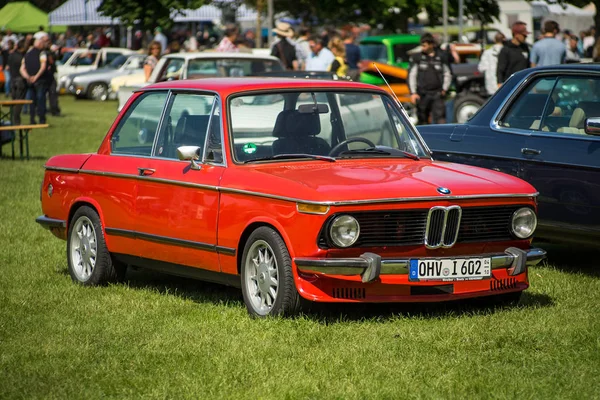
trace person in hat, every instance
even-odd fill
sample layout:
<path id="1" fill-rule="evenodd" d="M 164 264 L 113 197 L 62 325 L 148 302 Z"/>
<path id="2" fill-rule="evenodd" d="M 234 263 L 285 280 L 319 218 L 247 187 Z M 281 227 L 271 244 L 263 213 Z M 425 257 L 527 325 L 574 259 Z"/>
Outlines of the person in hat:
<path id="1" fill-rule="evenodd" d="M 527 31 L 526 22 L 518 21 L 512 25 L 512 32 L 513 38 L 509 41 L 506 42 L 498 56 L 497 79 L 499 88 L 513 73 L 529 68 L 530 53 L 529 46 L 526 42 L 526 38 L 531 33 Z"/>
<path id="2" fill-rule="evenodd" d="M 294 35 L 294 31 L 289 23 L 283 22 L 278 22 L 273 30 L 273 32 L 277 35 L 277 39 L 272 46 L 271 55 L 280 59 L 287 70 L 298 70 L 298 62 L 295 44 L 292 40 Z"/>

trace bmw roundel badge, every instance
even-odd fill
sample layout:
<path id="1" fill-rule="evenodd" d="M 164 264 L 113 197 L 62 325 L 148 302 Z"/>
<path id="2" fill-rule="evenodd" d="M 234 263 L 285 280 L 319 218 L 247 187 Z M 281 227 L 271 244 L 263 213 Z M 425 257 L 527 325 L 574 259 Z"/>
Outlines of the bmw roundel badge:
<path id="1" fill-rule="evenodd" d="M 440 194 L 447 195 L 451 193 L 450 189 L 443 187 L 438 187 L 437 190 Z"/>

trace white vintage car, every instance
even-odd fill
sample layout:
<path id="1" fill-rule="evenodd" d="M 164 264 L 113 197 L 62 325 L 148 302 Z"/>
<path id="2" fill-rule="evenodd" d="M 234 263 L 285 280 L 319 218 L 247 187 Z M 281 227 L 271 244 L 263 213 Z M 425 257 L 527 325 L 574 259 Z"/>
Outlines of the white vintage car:
<path id="1" fill-rule="evenodd" d="M 128 85 L 118 86 L 118 82 L 111 81 L 112 90 L 118 90 L 118 111 L 121 110 L 134 91 L 149 84 L 166 81 L 218 77 L 234 77 L 255 76 L 265 73 L 283 71 L 284 67 L 279 59 L 273 56 L 257 55 L 250 53 L 231 53 L 208 51 L 196 53 L 179 53 L 167 55 L 160 59 L 147 82 L 139 82 L 140 76 L 132 75 L 127 78 Z"/>
<path id="2" fill-rule="evenodd" d="M 59 91 L 64 92 L 67 88 L 66 83 L 67 75 L 95 70 L 109 65 L 112 61 L 121 55 L 133 54 L 134 51 L 124 48 L 113 48 L 107 47 L 100 49 L 76 49 L 71 52 L 66 52 L 63 56 L 62 60 L 57 63 L 57 72 L 55 76 L 59 86 Z"/>

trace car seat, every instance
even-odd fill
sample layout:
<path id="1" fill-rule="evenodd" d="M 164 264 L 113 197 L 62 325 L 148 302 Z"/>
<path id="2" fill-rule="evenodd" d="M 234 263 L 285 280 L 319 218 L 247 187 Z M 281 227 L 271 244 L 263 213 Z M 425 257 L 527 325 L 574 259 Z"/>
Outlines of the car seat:
<path id="1" fill-rule="evenodd" d="M 585 122 L 587 118 L 594 117 L 600 117 L 600 102 L 580 101 L 574 111 L 569 122 L 569 127 L 558 128 L 558 132 L 564 133 L 585 134 Z"/>
<path id="2" fill-rule="evenodd" d="M 273 136 L 279 138 L 273 142 L 273 154 L 291 154 L 298 153 L 318 155 L 327 155 L 331 148 L 324 139 L 316 137 L 321 131 L 321 127 L 319 114 L 313 113 L 301 113 L 296 110 L 284 110 L 278 114 L 274 127 Z"/>
<path id="3" fill-rule="evenodd" d="M 181 146 L 198 146 L 203 148 L 206 137 L 206 133 L 208 126 L 210 115 L 182 115 L 178 120 L 173 137 L 173 142 L 167 157 L 176 158 L 176 149 Z"/>

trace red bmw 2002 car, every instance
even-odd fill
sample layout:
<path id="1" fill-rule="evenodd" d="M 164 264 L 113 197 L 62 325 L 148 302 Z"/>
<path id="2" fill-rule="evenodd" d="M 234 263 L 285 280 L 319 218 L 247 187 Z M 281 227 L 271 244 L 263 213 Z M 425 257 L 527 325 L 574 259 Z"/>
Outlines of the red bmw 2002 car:
<path id="1" fill-rule="evenodd" d="M 36 221 L 67 242 L 68 269 L 73 279 L 84 285 L 96 285 L 122 277 L 128 264 L 240 287 L 250 315 L 294 314 L 303 299 L 320 302 L 426 302 L 488 296 L 504 301 L 515 301 L 528 286 L 528 268 L 546 257 L 543 250 L 530 247 L 536 224 L 536 190 L 518 178 L 486 169 L 431 160 L 428 148 L 393 98 L 375 86 L 349 82 L 261 78 L 218 78 L 209 80 L 167 82 L 149 86 L 134 94 L 117 118 L 96 154 L 54 156 L 48 161 L 41 191 L 43 215 Z"/>

